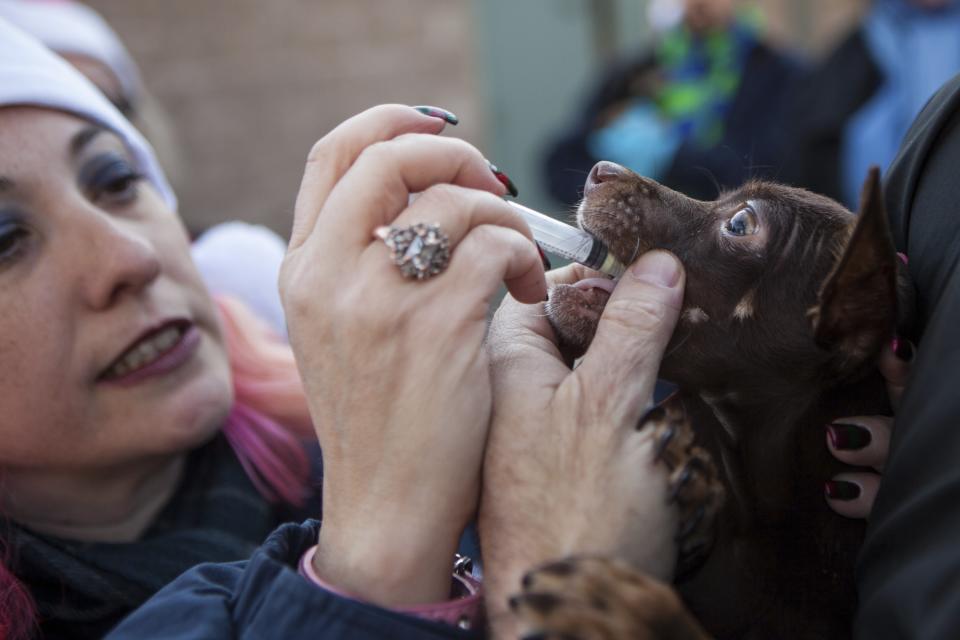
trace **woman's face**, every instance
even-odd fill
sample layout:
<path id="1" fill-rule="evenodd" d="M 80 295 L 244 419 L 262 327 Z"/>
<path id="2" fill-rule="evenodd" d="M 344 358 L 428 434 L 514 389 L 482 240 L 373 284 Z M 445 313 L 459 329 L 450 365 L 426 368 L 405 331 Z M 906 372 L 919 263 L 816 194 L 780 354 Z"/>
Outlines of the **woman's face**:
<path id="1" fill-rule="evenodd" d="M 232 402 L 229 367 L 213 303 L 191 261 L 188 240 L 180 222 L 148 182 L 140 178 L 130 155 L 118 137 L 81 119 L 51 110 L 27 107 L 0 108 L 0 408 L 0 468 L 64 472 L 102 468 L 186 450 L 210 438 L 221 425 Z"/>

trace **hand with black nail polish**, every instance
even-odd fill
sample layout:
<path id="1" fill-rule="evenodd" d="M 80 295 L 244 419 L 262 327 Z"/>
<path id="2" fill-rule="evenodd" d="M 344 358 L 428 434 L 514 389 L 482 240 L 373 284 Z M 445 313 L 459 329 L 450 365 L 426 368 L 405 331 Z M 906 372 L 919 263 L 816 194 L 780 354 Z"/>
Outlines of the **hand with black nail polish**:
<path id="1" fill-rule="evenodd" d="M 881 483 L 883 469 L 886 463 L 894 420 L 893 416 L 856 416 L 836 419 L 826 427 L 826 444 L 833 456 L 839 460 L 854 467 L 874 469 L 873 471 L 853 470 L 838 474 L 824 483 L 824 495 L 830 507 L 839 514 L 847 517 L 864 519 L 869 517 Z M 915 352 L 914 346 L 906 339 L 897 337 L 882 350 L 877 367 L 886 380 L 891 406 L 897 407 L 906 384 Z"/>

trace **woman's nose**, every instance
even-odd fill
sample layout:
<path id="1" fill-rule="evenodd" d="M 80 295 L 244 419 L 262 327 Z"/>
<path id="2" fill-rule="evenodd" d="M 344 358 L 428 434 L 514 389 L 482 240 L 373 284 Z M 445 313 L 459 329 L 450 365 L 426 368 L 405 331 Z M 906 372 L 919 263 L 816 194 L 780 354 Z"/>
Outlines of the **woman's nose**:
<path id="1" fill-rule="evenodd" d="M 88 229 L 84 236 L 87 246 L 82 266 L 88 272 L 81 274 L 86 302 L 91 308 L 99 310 L 109 308 L 127 295 L 136 295 L 156 279 L 161 271 L 161 262 L 156 248 L 143 225 L 136 222 L 99 214 L 88 222 Z"/>

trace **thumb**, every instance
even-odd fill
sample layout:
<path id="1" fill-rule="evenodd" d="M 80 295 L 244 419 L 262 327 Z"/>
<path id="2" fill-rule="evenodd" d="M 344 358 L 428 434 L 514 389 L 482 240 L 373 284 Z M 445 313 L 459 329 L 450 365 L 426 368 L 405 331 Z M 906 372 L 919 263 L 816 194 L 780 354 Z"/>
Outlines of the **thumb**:
<path id="1" fill-rule="evenodd" d="M 610 417 L 621 419 L 632 427 L 649 406 L 663 353 L 676 325 L 682 305 L 685 280 L 684 270 L 678 259 L 671 253 L 657 250 L 644 254 L 622 276 L 604 309 L 594 338 L 575 373 L 580 375 L 586 393 L 602 394 L 604 405 L 616 413 Z"/>

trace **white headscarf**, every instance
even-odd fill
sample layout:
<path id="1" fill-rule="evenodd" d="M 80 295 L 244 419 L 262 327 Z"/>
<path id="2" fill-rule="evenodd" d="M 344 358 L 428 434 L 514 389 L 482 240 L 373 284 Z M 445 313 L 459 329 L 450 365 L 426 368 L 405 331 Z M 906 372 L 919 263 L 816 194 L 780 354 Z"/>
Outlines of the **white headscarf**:
<path id="1" fill-rule="evenodd" d="M 0 107 L 19 105 L 33 105 L 65 111 L 105 127 L 119 136 L 131 152 L 138 168 L 155 187 L 172 210 L 176 208 L 176 198 L 149 144 L 96 87 L 70 65 L 34 38 L 0 18 Z"/>
<path id="2" fill-rule="evenodd" d="M 119 38 L 101 16 L 87 6 L 66 0 L 0 0 L 0 17 L 33 36 L 57 53 L 80 55 L 96 60 L 111 70 L 120 83 L 124 96 L 130 104 L 135 104 L 141 92 L 141 81 L 137 66 Z"/>

